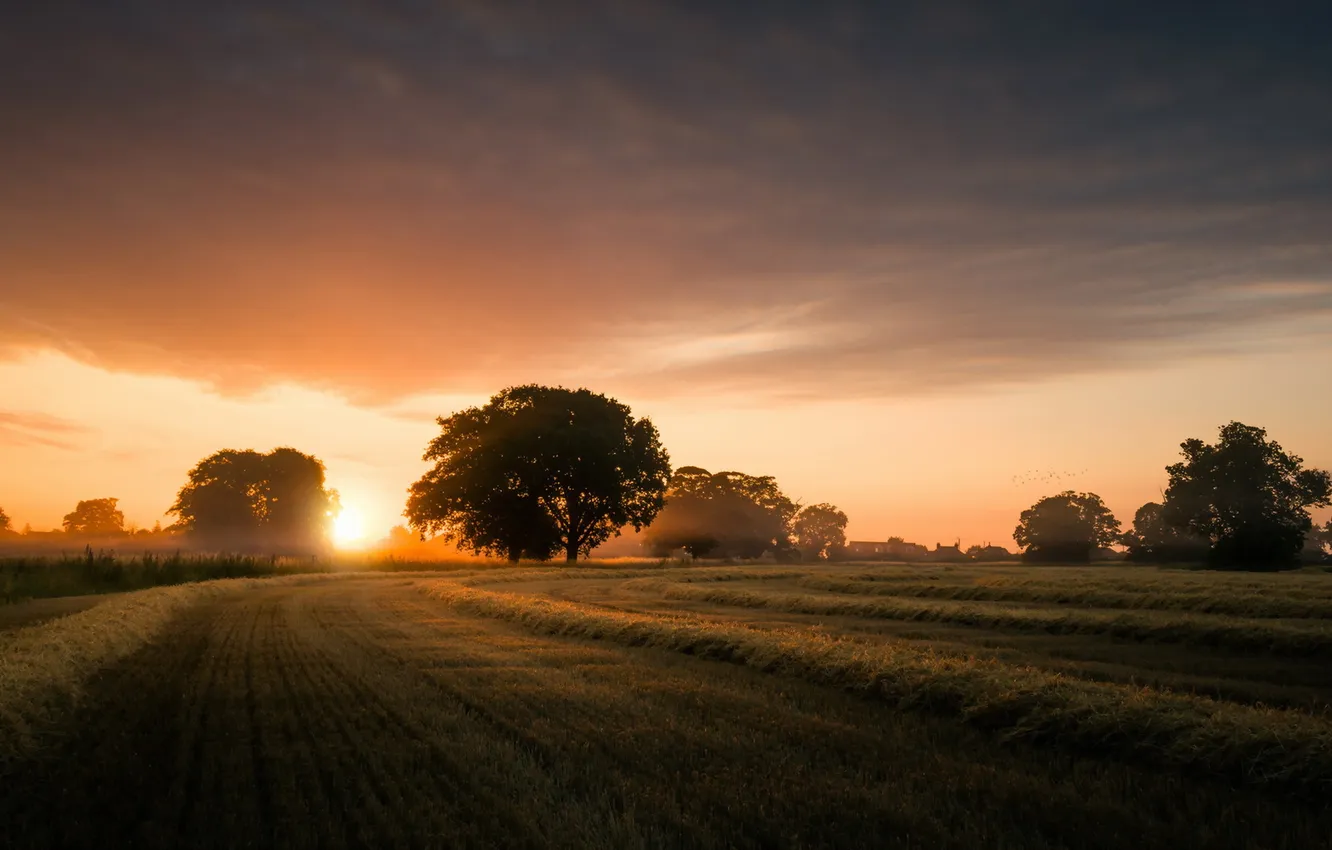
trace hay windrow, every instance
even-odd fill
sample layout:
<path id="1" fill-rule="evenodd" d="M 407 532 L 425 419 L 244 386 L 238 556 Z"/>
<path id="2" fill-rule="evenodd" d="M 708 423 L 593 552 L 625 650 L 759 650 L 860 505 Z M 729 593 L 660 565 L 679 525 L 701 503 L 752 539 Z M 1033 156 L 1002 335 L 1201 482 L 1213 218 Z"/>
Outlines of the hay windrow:
<path id="1" fill-rule="evenodd" d="M 1053 634 L 1095 634 L 1148 643 L 1184 644 L 1293 657 L 1332 657 L 1332 628 L 1323 623 L 1293 623 L 1220 617 L 1182 612 L 1135 612 L 1000 606 L 945 600 L 924 600 L 902 597 L 857 598 L 841 596 L 764 593 L 723 588 L 690 587 L 668 582 L 635 584 L 635 588 L 656 590 L 666 598 L 694 600 L 741 607 L 770 609 L 804 614 L 863 617 L 921 622 L 951 623 L 976 627 Z"/>
<path id="2" fill-rule="evenodd" d="M 1322 795 L 1332 784 L 1332 723 L 1306 714 L 1229 704 L 1209 699 L 1067 678 L 1056 673 L 973 658 L 943 655 L 900 644 L 865 645 L 802 630 L 764 631 L 706 623 L 686 617 L 666 618 L 618 612 L 531 596 L 476 590 L 445 581 L 422 582 L 422 591 L 458 609 L 478 615 L 512 621 L 539 633 L 605 640 L 629 646 L 654 647 L 727 662 L 864 694 L 899 708 L 952 716 L 1008 740 L 1056 746 L 1091 754 L 1227 776 L 1256 786 L 1289 786 Z"/>
<path id="3" fill-rule="evenodd" d="M 1014 584 L 1006 585 L 909 582 L 892 583 L 821 575 L 807 575 L 799 579 L 798 584 L 809 589 L 859 595 L 971 601 L 1027 603 L 1049 603 L 1072 606 L 1133 610 L 1176 611 L 1253 618 L 1332 618 L 1332 600 L 1319 596 L 1301 596 L 1296 593 L 1275 593 L 1270 586 L 1260 593 L 1248 588 L 1213 587 L 1198 589 L 1189 587 L 1173 589 L 1150 584 L 1130 590 L 1120 590 L 1071 582 L 1044 584 Z"/>
<path id="4" fill-rule="evenodd" d="M 308 574 L 269 579 L 229 579 L 152 588 L 114 596 L 87 610 L 38 625 L 0 633 L 0 765 L 35 754 L 52 734 L 58 720 L 77 704 L 89 679 L 99 671 L 122 660 L 164 634 L 175 617 L 195 605 L 231 591 L 252 587 L 258 583 L 300 585 L 337 579 L 334 575 Z"/>

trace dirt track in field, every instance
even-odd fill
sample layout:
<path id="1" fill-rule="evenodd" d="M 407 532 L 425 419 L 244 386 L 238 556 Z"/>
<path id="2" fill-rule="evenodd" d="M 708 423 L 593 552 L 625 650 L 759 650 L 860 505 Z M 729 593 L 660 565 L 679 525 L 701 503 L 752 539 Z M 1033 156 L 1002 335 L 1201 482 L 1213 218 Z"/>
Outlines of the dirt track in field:
<path id="1" fill-rule="evenodd" d="M 110 594 L 104 595 L 87 595 L 40 599 L 16 603 L 0 605 L 0 631 L 35 625 L 85 610 L 114 597 Z"/>
<path id="2" fill-rule="evenodd" d="M 902 715 L 837 691 L 670 653 L 532 635 L 513 625 L 459 615 L 398 577 L 265 587 L 209 601 L 185 615 L 163 639 L 97 678 L 66 739 L 39 762 L 19 766 L 1 778 L 0 819 L 8 846 L 282 847 L 989 846 L 1073 847 L 1244 846 L 1238 827 L 1269 830 L 1270 846 L 1315 846 L 1328 823 L 1278 800 L 1220 789 L 1217 813 L 1193 811 L 1171 800 L 1178 783 L 1139 771 L 1044 754 L 1032 760 L 955 725 Z"/>

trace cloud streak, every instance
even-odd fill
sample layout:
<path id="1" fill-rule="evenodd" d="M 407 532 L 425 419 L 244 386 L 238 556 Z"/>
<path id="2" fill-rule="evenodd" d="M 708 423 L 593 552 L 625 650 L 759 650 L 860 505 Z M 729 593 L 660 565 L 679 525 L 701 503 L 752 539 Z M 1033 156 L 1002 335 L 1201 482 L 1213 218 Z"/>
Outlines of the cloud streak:
<path id="1" fill-rule="evenodd" d="M 0 411 L 0 444 L 18 447 L 31 446 L 41 446 L 75 451 L 79 446 L 71 440 L 88 433 L 90 429 L 71 421 L 41 413 Z"/>

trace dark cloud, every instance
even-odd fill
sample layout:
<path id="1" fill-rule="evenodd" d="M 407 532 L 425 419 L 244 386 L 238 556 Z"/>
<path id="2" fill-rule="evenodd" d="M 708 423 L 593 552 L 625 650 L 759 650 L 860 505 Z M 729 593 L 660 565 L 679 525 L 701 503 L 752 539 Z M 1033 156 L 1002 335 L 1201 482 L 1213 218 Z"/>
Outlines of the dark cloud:
<path id="1" fill-rule="evenodd" d="M 11 13 L 0 34 L 0 73 L 20 83 L 0 95 L 0 331 L 12 346 L 42 342 L 119 365 L 195 375 L 231 385 L 288 377 L 382 395 L 434 389 L 487 389 L 510 380 L 603 378 L 666 392 L 717 386 L 768 392 L 878 394 L 1026 379 L 1215 351 L 1297 319 L 1332 328 L 1332 22 L 1326 4 L 971 3 L 274 3 L 52 2 Z"/>

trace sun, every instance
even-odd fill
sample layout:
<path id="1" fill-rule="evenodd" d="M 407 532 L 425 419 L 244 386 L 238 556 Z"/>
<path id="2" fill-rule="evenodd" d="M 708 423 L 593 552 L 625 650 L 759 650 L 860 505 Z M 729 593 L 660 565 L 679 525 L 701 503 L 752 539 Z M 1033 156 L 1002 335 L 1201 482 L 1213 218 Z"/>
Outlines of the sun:
<path id="1" fill-rule="evenodd" d="M 333 520 L 333 541 L 337 546 L 345 548 L 354 548 L 364 541 L 365 535 L 364 520 L 359 510 L 351 506 L 343 506 Z"/>

